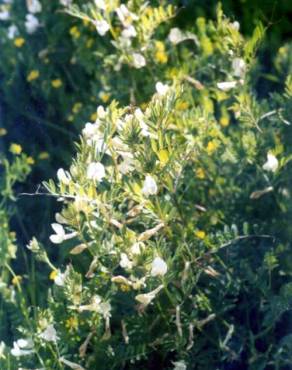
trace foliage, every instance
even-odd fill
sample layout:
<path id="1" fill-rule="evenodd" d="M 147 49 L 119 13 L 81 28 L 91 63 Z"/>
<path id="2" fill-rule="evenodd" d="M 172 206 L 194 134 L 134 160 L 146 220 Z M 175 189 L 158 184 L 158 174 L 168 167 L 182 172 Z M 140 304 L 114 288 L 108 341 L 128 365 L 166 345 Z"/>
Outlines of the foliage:
<path id="1" fill-rule="evenodd" d="M 57 180 L 47 180 L 37 194 L 54 198 L 63 208 L 55 215 L 50 240 L 33 237 L 27 247 L 30 261 L 28 274 L 21 276 L 14 272 L 15 238 L 9 231 L 7 202 L 14 201 L 12 186 L 16 180 L 24 180 L 30 169 L 29 161 L 16 144 L 10 148 L 15 160 L 1 160 L 6 172 L 1 181 L 1 193 L 5 206 L 0 216 L 4 237 L 0 239 L 3 275 L 0 290 L 5 310 L 11 317 L 13 340 L 9 341 L 7 328 L 0 346 L 0 366 L 4 368 L 85 369 L 231 369 L 288 369 L 291 363 L 291 329 L 283 324 L 290 319 L 292 299 L 291 278 L 291 125 L 292 93 L 289 45 L 284 46 L 275 60 L 280 88 L 266 99 L 259 99 L 254 89 L 254 75 L 259 67 L 255 58 L 266 29 L 260 22 L 248 40 L 240 34 L 238 24 L 225 17 L 219 4 L 215 21 L 199 17 L 184 28 L 173 27 L 179 9 L 165 1 L 146 3 L 139 1 L 96 1 L 91 3 L 62 1 L 64 13 L 51 14 L 58 6 L 57 2 L 41 3 L 29 0 L 26 8 L 45 22 L 36 28 L 40 47 L 31 51 L 25 46 L 33 41 L 2 38 L 6 61 L 2 64 L 13 72 L 16 64 L 27 79 L 25 84 L 36 87 L 32 90 L 44 99 L 50 117 L 71 117 L 76 124 L 85 123 L 70 168 L 57 170 Z M 64 35 L 67 44 L 63 59 L 72 62 L 68 69 L 59 61 L 51 65 L 44 60 L 58 58 Z M 38 301 L 36 291 L 41 285 L 48 286 L 47 299 Z M 11 14 L 24 14 L 24 6 L 12 3 Z M 60 19 L 56 34 L 48 30 L 54 18 Z M 17 27 L 29 33 L 30 28 L 21 19 Z M 59 249 L 60 258 L 55 260 L 52 248 Z M 55 150 L 55 156 L 61 156 L 65 150 Z M 36 54 L 43 64 L 35 66 Z M 16 87 L 24 77 L 14 81 Z M 39 270 L 37 282 L 35 264 Z"/>

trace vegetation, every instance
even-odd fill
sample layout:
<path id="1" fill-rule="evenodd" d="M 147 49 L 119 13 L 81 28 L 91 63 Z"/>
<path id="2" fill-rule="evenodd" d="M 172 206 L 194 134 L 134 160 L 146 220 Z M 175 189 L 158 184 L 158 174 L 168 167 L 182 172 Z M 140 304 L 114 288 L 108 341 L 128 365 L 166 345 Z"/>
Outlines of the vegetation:
<path id="1" fill-rule="evenodd" d="M 1 100 L 2 113 L 0 133 L 2 137 L 0 200 L 0 320 L 0 369 L 142 369 L 216 369 L 291 370 L 292 333 L 291 307 L 292 303 L 291 198 L 291 159 L 292 69 L 290 44 L 277 45 L 281 31 L 273 38 L 268 25 L 255 14 L 253 30 L 243 35 L 238 21 L 225 15 L 232 8 L 228 2 L 205 9 L 190 2 L 143 1 L 49 1 L 29 0 L 25 3 L 6 1 L 0 6 Z M 275 40 L 269 56 L 270 70 L 264 63 L 265 40 Z M 242 5 L 244 25 L 250 7 Z M 202 8 L 210 19 L 203 17 Z"/>

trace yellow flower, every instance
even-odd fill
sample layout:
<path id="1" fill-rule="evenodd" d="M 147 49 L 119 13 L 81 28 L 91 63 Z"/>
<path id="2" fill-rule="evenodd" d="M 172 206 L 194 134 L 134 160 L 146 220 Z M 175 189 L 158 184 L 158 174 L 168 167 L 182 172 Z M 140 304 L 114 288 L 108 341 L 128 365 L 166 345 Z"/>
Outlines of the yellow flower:
<path id="1" fill-rule="evenodd" d="M 4 128 L 0 128 L 0 136 L 5 136 L 7 134 L 7 130 Z"/>
<path id="2" fill-rule="evenodd" d="M 215 152 L 216 148 L 217 150 L 218 144 L 213 140 L 211 141 L 209 141 L 207 145 L 207 148 L 206 149 L 208 154 L 210 155 Z"/>
<path id="3" fill-rule="evenodd" d="M 38 157 L 40 160 L 44 160 L 49 158 L 49 153 L 44 151 L 45 152 L 41 152 Z"/>
<path id="4" fill-rule="evenodd" d="M 163 51 L 165 50 L 165 46 L 163 42 L 161 41 L 155 41 L 155 46 L 158 52 L 159 51 Z"/>
<path id="5" fill-rule="evenodd" d="M 167 63 L 168 59 L 168 57 L 166 53 L 164 52 L 166 51 L 157 51 L 155 54 L 155 60 L 159 63 L 163 64 Z"/>
<path id="6" fill-rule="evenodd" d="M 81 102 L 77 102 L 73 105 L 72 112 L 75 114 L 77 114 L 80 110 L 82 108 L 82 104 Z"/>
<path id="7" fill-rule="evenodd" d="M 74 27 L 71 27 L 69 32 L 72 37 L 76 39 L 78 39 L 79 38 L 81 34 L 77 26 L 72 26 Z"/>
<path id="8" fill-rule="evenodd" d="M 38 70 L 33 70 L 28 74 L 27 79 L 27 81 L 30 82 L 38 78 L 40 74 Z"/>
<path id="9" fill-rule="evenodd" d="M 287 55 L 287 50 L 288 52 L 287 47 L 283 46 L 284 47 L 279 48 L 278 53 L 279 51 L 279 54 L 284 56 Z"/>
<path id="10" fill-rule="evenodd" d="M 49 279 L 54 281 L 56 278 L 58 274 L 58 271 L 56 270 L 52 270 L 50 274 L 49 275 Z"/>
<path id="11" fill-rule="evenodd" d="M 189 103 L 185 101 L 181 101 L 177 103 L 176 106 L 177 109 L 182 111 L 187 109 L 189 107 Z"/>
<path id="12" fill-rule="evenodd" d="M 94 42 L 94 39 L 93 38 L 89 38 L 86 42 L 86 46 L 87 48 L 91 48 Z"/>
<path id="13" fill-rule="evenodd" d="M 84 26 L 86 27 L 87 26 L 90 24 L 91 24 L 89 20 L 87 19 L 83 19 L 82 21 Z"/>
<path id="14" fill-rule="evenodd" d="M 36 162 L 35 161 L 31 156 L 29 156 L 26 161 L 28 162 L 26 163 L 32 165 Z"/>
<path id="15" fill-rule="evenodd" d="M 20 48 L 24 45 L 25 41 L 25 39 L 21 37 L 17 37 L 14 41 L 14 45 L 19 48 Z"/>
<path id="16" fill-rule="evenodd" d="M 13 142 L 10 146 L 10 149 L 9 149 L 12 154 L 18 155 L 22 152 L 22 148 L 21 145 L 14 143 Z"/>
<path id="17" fill-rule="evenodd" d="M 65 325 L 67 329 L 72 330 L 77 329 L 78 327 L 79 322 L 78 321 L 78 317 L 71 317 L 66 320 Z"/>
<path id="18" fill-rule="evenodd" d="M 67 119 L 68 122 L 73 122 L 74 121 L 74 117 L 72 114 L 68 116 Z"/>
<path id="19" fill-rule="evenodd" d="M 110 97 L 110 93 L 104 92 L 106 91 L 102 91 L 99 93 L 99 97 L 103 103 L 107 103 L 109 101 Z"/>
<path id="20" fill-rule="evenodd" d="M 120 287 L 121 291 L 126 292 L 130 291 L 131 289 L 131 287 L 130 286 L 125 284 L 121 284 Z"/>
<path id="21" fill-rule="evenodd" d="M 62 85 L 62 81 L 59 79 L 55 79 L 51 81 L 52 88 L 53 87 L 57 89 L 61 87 Z"/>
<path id="22" fill-rule="evenodd" d="M 19 275 L 15 275 L 12 280 L 12 284 L 15 286 L 20 284 L 22 280 L 22 277 Z"/>
<path id="23" fill-rule="evenodd" d="M 220 122 L 221 126 L 226 127 L 229 125 L 230 121 L 228 116 L 223 116 L 220 118 Z"/>
<path id="24" fill-rule="evenodd" d="M 213 138 L 219 137 L 218 136 L 219 133 L 218 130 L 214 129 L 211 129 L 209 132 L 209 136 Z"/>
<path id="25" fill-rule="evenodd" d="M 168 59 L 167 55 L 165 51 L 165 47 L 164 43 L 160 41 L 156 41 L 155 44 L 156 52 L 154 56 L 156 61 L 159 63 L 164 64 L 166 63 Z"/>
<path id="26" fill-rule="evenodd" d="M 174 80 L 178 78 L 179 74 L 179 70 L 176 68 L 170 68 L 167 72 L 167 77 Z"/>
<path id="27" fill-rule="evenodd" d="M 206 237 L 206 233 L 205 232 L 201 230 L 197 230 L 195 233 L 196 236 L 200 239 L 204 239 Z"/>
<path id="28" fill-rule="evenodd" d="M 95 122 L 97 118 L 97 113 L 95 112 L 91 114 L 90 119 L 92 122 Z"/>
<path id="29" fill-rule="evenodd" d="M 206 175 L 205 177 L 205 172 L 202 168 L 198 168 L 196 172 L 196 174 L 197 178 L 201 179 L 205 179 Z"/>
<path id="30" fill-rule="evenodd" d="M 144 102 L 140 104 L 140 106 L 143 112 L 146 108 L 147 108 L 148 104 L 147 102 Z"/>
<path id="31" fill-rule="evenodd" d="M 153 15 L 154 11 L 152 7 L 149 6 L 145 8 L 145 12 L 144 13 L 145 15 L 150 17 L 151 16 Z"/>
<path id="32" fill-rule="evenodd" d="M 208 56 L 212 54 L 214 49 L 211 41 L 208 37 L 204 36 L 200 41 L 201 41 L 201 47 L 205 56 Z"/>

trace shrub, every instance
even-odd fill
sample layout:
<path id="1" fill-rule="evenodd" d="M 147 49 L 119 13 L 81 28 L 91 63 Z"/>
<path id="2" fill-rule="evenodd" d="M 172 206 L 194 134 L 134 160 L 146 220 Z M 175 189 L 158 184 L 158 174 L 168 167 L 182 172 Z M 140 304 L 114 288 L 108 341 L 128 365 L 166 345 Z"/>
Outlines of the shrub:
<path id="1" fill-rule="evenodd" d="M 216 22 L 197 19 L 195 28 L 185 29 L 171 28 L 168 23 L 176 10 L 166 4 L 145 6 L 139 1 L 121 5 L 117 2 L 97 1 L 93 4 L 68 7 L 67 12 L 83 20 L 86 26 L 94 24 L 104 43 L 108 43 L 100 53 L 110 92 L 117 88 L 116 98 L 106 107 L 99 105 L 94 119 L 84 125 L 70 169 L 58 169 L 57 180 L 44 183 L 47 193 L 63 204 L 52 225 L 51 244 L 62 250 L 63 262 L 58 265 L 50 257 L 48 245 L 33 238 L 27 247 L 37 261 L 49 265 L 52 283 L 46 304 L 30 305 L 25 286 L 17 281 L 14 302 L 21 312 L 22 322 L 18 324 L 11 352 L 3 343 L 1 360 L 4 366 L 14 369 L 20 366 L 53 369 L 138 369 L 228 369 L 232 368 L 261 369 L 288 369 L 291 361 L 291 334 L 288 327 L 283 326 L 291 309 L 291 257 L 289 216 L 291 212 L 289 185 L 291 153 L 289 142 L 292 88 L 291 75 L 287 77 L 281 92 L 271 94 L 268 100 L 259 100 L 254 92 L 251 69 L 256 65 L 255 53 L 265 31 L 260 23 L 249 40 L 245 40 L 239 32 L 237 23 L 229 22 L 218 6 Z M 125 105 L 119 95 L 127 94 L 132 105 Z"/>

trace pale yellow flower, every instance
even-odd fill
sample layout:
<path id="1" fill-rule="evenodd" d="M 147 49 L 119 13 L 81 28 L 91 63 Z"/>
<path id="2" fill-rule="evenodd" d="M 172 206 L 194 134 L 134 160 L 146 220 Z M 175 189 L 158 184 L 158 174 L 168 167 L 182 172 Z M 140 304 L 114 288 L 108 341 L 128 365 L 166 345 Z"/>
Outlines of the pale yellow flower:
<path id="1" fill-rule="evenodd" d="M 62 81 L 59 79 L 55 79 L 51 81 L 51 83 L 52 87 L 57 89 L 61 87 L 62 85 Z"/>
<path id="2" fill-rule="evenodd" d="M 30 82 L 37 79 L 38 78 L 40 74 L 38 70 L 33 70 L 28 74 L 27 79 L 27 81 Z"/>
<path id="3" fill-rule="evenodd" d="M 199 239 L 203 239 L 207 236 L 206 235 L 205 231 L 201 230 L 197 230 L 195 233 L 195 234 Z"/>
<path id="4" fill-rule="evenodd" d="M 73 38 L 77 39 L 79 38 L 81 34 L 77 26 L 74 26 L 70 28 L 69 32 L 70 34 Z"/>
<path id="5" fill-rule="evenodd" d="M 218 146 L 218 144 L 214 141 L 209 141 L 207 145 L 207 148 L 206 149 L 208 154 L 210 154 L 210 155 L 214 153 Z"/>
<path id="6" fill-rule="evenodd" d="M 50 274 L 49 275 L 49 279 L 53 281 L 55 280 L 58 274 L 58 271 L 56 270 L 52 270 Z"/>
<path id="7" fill-rule="evenodd" d="M 20 284 L 22 280 L 22 276 L 18 275 L 15 275 L 12 280 L 12 284 L 15 285 L 15 286 Z"/>
<path id="8" fill-rule="evenodd" d="M 196 174 L 197 178 L 201 179 L 205 179 L 206 175 L 205 177 L 205 172 L 202 168 L 198 168 L 196 172 Z"/>
<path id="9" fill-rule="evenodd" d="M 18 48 L 21 48 L 25 43 L 25 39 L 21 37 L 17 37 L 14 41 L 14 45 Z"/>
<path id="10" fill-rule="evenodd" d="M 0 128 L 0 136 L 5 136 L 7 134 L 7 130 L 4 128 Z"/>
<path id="11" fill-rule="evenodd" d="M 13 142 L 10 146 L 10 149 L 9 149 L 12 154 L 18 155 L 22 152 L 22 148 L 21 145 L 14 143 Z"/>
<path id="12" fill-rule="evenodd" d="M 44 151 L 40 153 L 38 157 L 40 160 L 44 160 L 49 158 L 49 153 Z"/>
<path id="13" fill-rule="evenodd" d="M 31 156 L 29 156 L 26 161 L 28 162 L 26 163 L 32 165 L 36 162 L 35 161 Z"/>

